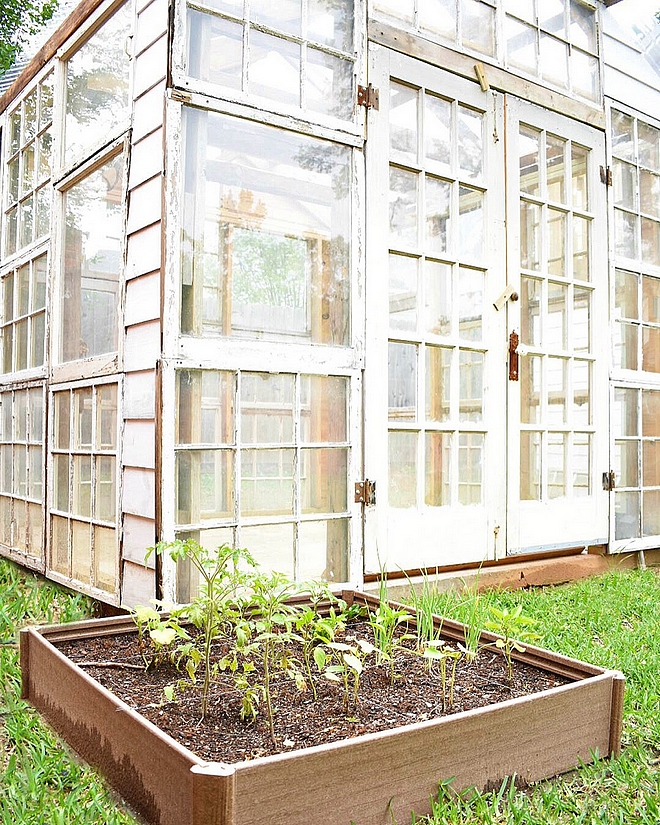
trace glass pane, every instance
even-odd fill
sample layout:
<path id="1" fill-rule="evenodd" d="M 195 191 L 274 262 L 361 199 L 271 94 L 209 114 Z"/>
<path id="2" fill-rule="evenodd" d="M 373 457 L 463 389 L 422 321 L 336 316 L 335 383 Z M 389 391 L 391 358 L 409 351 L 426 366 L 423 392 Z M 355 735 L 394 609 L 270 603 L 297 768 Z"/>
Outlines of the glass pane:
<path id="1" fill-rule="evenodd" d="M 570 36 L 572 44 L 593 53 L 597 52 L 596 27 L 596 11 L 574 0 L 570 4 Z"/>
<path id="2" fill-rule="evenodd" d="M 631 161 L 635 159 L 634 142 L 634 119 L 628 115 L 612 109 L 612 133 L 613 153 L 617 156 Z"/>
<path id="3" fill-rule="evenodd" d="M 114 456 L 95 456 L 95 498 L 94 517 L 99 520 L 110 522 L 114 522 L 116 517 L 116 460 Z"/>
<path id="4" fill-rule="evenodd" d="M 27 503 L 26 508 L 28 527 L 29 543 L 28 552 L 32 555 L 43 560 L 44 558 L 44 549 L 43 532 L 44 526 L 43 509 L 41 504 Z"/>
<path id="5" fill-rule="evenodd" d="M 233 374 L 228 372 L 212 371 L 197 371 L 179 370 L 177 374 L 177 395 L 176 444 L 227 444 L 234 442 L 234 413 Z"/>
<path id="6" fill-rule="evenodd" d="M 5 228 L 5 252 L 7 255 L 12 254 L 16 251 L 17 239 L 18 207 L 15 207 L 7 211 L 5 218 L 6 225 Z"/>
<path id="7" fill-rule="evenodd" d="M 418 115 L 417 110 L 418 90 L 403 85 L 398 83 L 392 82 L 390 86 L 390 106 L 389 117 L 390 151 L 392 156 L 410 162 L 415 163 L 417 159 L 417 147 Z"/>
<path id="8" fill-rule="evenodd" d="M 553 357 L 546 358 L 547 372 L 547 419 L 549 424 L 557 426 L 566 423 L 567 417 L 567 360 Z"/>
<path id="9" fill-rule="evenodd" d="M 535 9 L 535 0 L 504 0 L 504 9 L 507 13 L 512 14 L 522 19 L 532 22 L 536 22 Z"/>
<path id="10" fill-rule="evenodd" d="M 353 33 L 354 21 L 354 9 L 353 0 L 308 0 L 307 7 L 307 36 L 312 40 L 352 54 L 354 39 Z"/>
<path id="11" fill-rule="evenodd" d="M 532 346 L 536 346 L 540 345 L 541 332 L 540 321 L 541 282 L 535 279 L 523 277 L 521 280 L 521 336 L 520 334 L 521 343 Z"/>
<path id="12" fill-rule="evenodd" d="M 521 439 L 520 448 L 520 500 L 531 500 L 540 501 L 541 497 L 541 433 L 534 431 L 523 431 L 519 434 Z"/>
<path id="13" fill-rule="evenodd" d="M 660 129 L 638 120 L 639 156 L 639 161 L 641 165 L 656 172 L 660 172 Z"/>
<path id="14" fill-rule="evenodd" d="M 2 332 L 3 358 L 3 372 L 8 373 L 13 371 L 13 326 L 7 326 Z"/>
<path id="15" fill-rule="evenodd" d="M 7 164 L 7 173 L 8 201 L 12 203 L 18 200 L 19 194 L 19 157 Z"/>
<path id="16" fill-rule="evenodd" d="M 27 395 L 26 391 L 17 391 L 14 396 L 14 433 L 16 441 L 26 441 L 28 428 L 27 417 L 28 409 L 27 400 Z"/>
<path id="17" fill-rule="evenodd" d="M 573 494 L 576 496 L 588 496 L 591 492 L 591 486 L 590 482 L 591 476 L 591 437 L 589 434 L 577 433 L 573 435 L 572 465 L 573 463 Z"/>
<path id="18" fill-rule="evenodd" d="M 638 415 L 639 391 L 635 389 L 623 388 L 615 388 L 614 395 L 614 400 L 612 410 L 612 426 L 615 436 L 638 436 Z"/>
<path id="19" fill-rule="evenodd" d="M 640 496 L 639 492 L 615 492 L 615 540 L 635 538 L 640 536 Z"/>
<path id="20" fill-rule="evenodd" d="M 547 213 L 548 241 L 548 270 L 551 275 L 564 277 L 566 273 L 566 214 L 557 210 L 548 208 Z"/>
<path id="21" fill-rule="evenodd" d="M 12 479 L 14 461 L 13 460 L 13 449 L 11 445 L 5 445 L 0 446 L 0 454 L 2 462 L 2 476 L 0 477 L 0 481 L 2 492 L 11 493 L 13 488 Z"/>
<path id="22" fill-rule="evenodd" d="M 656 218 L 660 218 L 660 175 L 652 172 L 641 170 L 640 177 L 640 203 L 641 211 L 646 213 Z"/>
<path id="23" fill-rule="evenodd" d="M 638 218 L 634 215 L 615 209 L 614 212 L 614 221 L 615 249 L 617 257 L 623 257 L 636 259 L 638 256 L 638 230 L 637 226 Z"/>
<path id="24" fill-rule="evenodd" d="M 557 34 L 562 37 L 566 37 L 565 24 L 565 10 L 566 0 L 542 0 L 538 5 L 538 21 L 540 26 L 546 30 Z"/>
<path id="25" fill-rule="evenodd" d="M 181 327 L 184 334 L 291 340 L 344 345 L 349 341 L 351 202 L 351 149 L 261 124 L 204 111 L 187 109 L 184 211 L 182 233 Z"/>
<path id="26" fill-rule="evenodd" d="M 61 287 L 62 313 L 60 332 L 60 357 L 63 362 L 116 351 L 118 335 L 118 286 L 121 264 L 123 157 L 119 155 L 70 188 L 65 194 L 66 214 L 66 225 L 64 241 L 64 274 Z"/>
<path id="27" fill-rule="evenodd" d="M 615 204 L 633 210 L 637 209 L 637 168 L 633 164 L 614 159 L 612 168 L 613 178 L 613 186 L 614 200 Z"/>
<path id="28" fill-rule="evenodd" d="M 587 352 L 590 350 L 591 334 L 591 298 L 592 294 L 590 290 L 582 289 L 575 287 L 574 292 L 573 315 L 571 327 L 572 335 L 572 343 L 574 351 Z"/>
<path id="29" fill-rule="evenodd" d="M 566 145 L 566 141 L 548 134 L 546 140 L 547 189 L 547 194 L 548 200 L 565 203 L 567 198 L 565 157 Z"/>
<path id="30" fill-rule="evenodd" d="M 588 162 L 589 150 L 580 146 L 572 144 L 571 150 L 572 168 L 572 204 L 574 209 L 580 209 L 585 210 L 589 208 L 588 175 Z"/>
<path id="31" fill-rule="evenodd" d="M 250 34 L 250 61 L 249 90 L 252 94 L 295 106 L 300 106 L 300 45 L 252 28 Z"/>
<path id="32" fill-rule="evenodd" d="M 491 56 L 495 54 L 495 9 L 477 0 L 461 0 L 462 20 L 462 41 L 464 46 L 484 54 Z"/>
<path id="33" fill-rule="evenodd" d="M 116 530 L 106 527 L 94 526 L 94 580 L 97 587 L 111 593 L 115 593 L 116 585 L 116 571 L 117 547 Z"/>
<path id="34" fill-rule="evenodd" d="M 278 0 L 277 4 L 266 0 L 251 0 L 250 7 L 252 18 L 256 22 L 288 34 L 300 36 L 301 32 L 301 0 Z"/>
<path id="35" fill-rule="evenodd" d="M 396 343 L 390 342 L 388 349 L 388 403 L 390 420 L 416 420 L 417 416 L 417 346 L 410 344 Z"/>
<path id="36" fill-rule="evenodd" d="M 451 409 L 450 399 L 451 389 L 451 373 L 452 349 L 432 346 L 426 346 L 425 351 L 425 376 L 426 400 L 425 411 L 427 421 L 441 422 L 449 420 Z"/>
<path id="37" fill-rule="evenodd" d="M 545 342 L 546 348 L 557 350 L 565 350 L 567 346 L 568 316 L 567 312 L 568 304 L 568 286 L 549 281 L 548 286 L 548 309 Z"/>
<path id="38" fill-rule="evenodd" d="M 332 116 L 346 120 L 350 119 L 353 113 L 353 85 L 354 65 L 353 61 L 326 53 L 308 46 L 305 85 L 305 106 L 315 112 Z"/>
<path id="39" fill-rule="evenodd" d="M 26 319 L 15 324 L 14 336 L 15 336 L 14 344 L 15 348 L 15 360 L 14 369 L 19 370 L 26 369 L 28 365 L 28 347 L 29 343 L 28 330 L 28 323 Z"/>
<path id="40" fill-rule="evenodd" d="M 53 499 L 53 504 L 56 509 L 64 511 L 69 511 L 69 457 L 64 455 L 55 455 L 53 458 L 54 482 Z"/>
<path id="41" fill-rule="evenodd" d="M 84 388 L 73 391 L 74 403 L 74 448 L 91 450 L 92 446 L 92 388 Z"/>
<path id="42" fill-rule="evenodd" d="M 394 18 L 398 21 L 406 23 L 412 23 L 414 12 L 414 0 L 374 0 L 374 8 L 376 12 L 381 12 L 386 15 Z"/>
<path id="43" fill-rule="evenodd" d="M 482 262 L 484 252 L 484 229 L 485 225 L 484 212 L 484 193 L 475 189 L 459 185 L 459 254 L 462 260 Z"/>
<path id="44" fill-rule="evenodd" d="M 29 391 L 29 423 L 30 441 L 40 443 L 43 438 L 43 423 L 44 403 L 43 392 L 41 388 L 35 388 Z"/>
<path id="45" fill-rule="evenodd" d="M 331 582 L 342 582 L 348 580 L 349 523 L 347 519 L 334 519 L 325 521 L 301 522 L 298 527 L 298 574 L 301 580 L 321 579 Z"/>
<path id="46" fill-rule="evenodd" d="M 45 308 L 46 298 L 46 286 L 47 256 L 43 254 L 33 262 L 31 302 L 30 309 L 33 311 L 40 309 Z"/>
<path id="47" fill-rule="evenodd" d="M 537 74 L 536 35 L 536 29 L 512 18 L 507 16 L 505 22 L 506 55 L 508 65 L 533 74 Z"/>
<path id="48" fill-rule="evenodd" d="M 646 322 L 655 323 L 660 323 L 660 279 L 649 276 L 642 276 L 642 320 Z M 638 276 L 631 275 L 636 281 Z"/>
<path id="49" fill-rule="evenodd" d="M 254 527 L 242 527 L 240 534 L 240 545 L 249 548 L 250 552 L 259 565 L 262 572 L 275 570 L 292 579 L 295 575 L 294 568 L 293 548 L 294 540 L 294 526 L 290 524 L 274 524 L 266 526 L 262 525 Z"/>
<path id="50" fill-rule="evenodd" d="M 398 330 L 415 331 L 417 327 L 417 277 L 418 259 L 390 254 L 389 259 L 389 329 Z"/>
<path id="51" fill-rule="evenodd" d="M 27 494 L 29 497 L 41 501 L 43 496 L 43 452 L 41 446 L 32 446 L 28 448 L 28 461 L 29 483 Z"/>
<path id="52" fill-rule="evenodd" d="M 452 107 L 449 101 L 433 96 L 427 93 L 424 97 L 424 144 L 426 158 L 447 165 L 451 164 L 451 131 Z"/>
<path id="53" fill-rule="evenodd" d="M 458 489 L 459 503 L 465 505 L 482 504 L 482 486 L 484 467 L 484 435 L 480 433 L 459 433 L 458 471 Z"/>
<path id="54" fill-rule="evenodd" d="M 590 237 L 591 221 L 586 218 L 582 218 L 574 215 L 572 219 L 573 227 L 573 276 L 575 279 L 587 281 L 591 280 L 590 275 Z"/>
<path id="55" fill-rule="evenodd" d="M 34 137 L 37 127 L 37 90 L 35 89 L 24 99 L 23 106 L 23 133 L 22 138 L 24 143 Z"/>
<path id="56" fill-rule="evenodd" d="M 520 208 L 520 240 L 521 268 L 537 271 L 540 269 L 540 221 L 541 209 L 539 205 L 521 201 Z"/>
<path id="57" fill-rule="evenodd" d="M 426 260 L 424 266 L 425 332 L 438 335 L 449 335 L 451 331 L 452 320 L 452 269 L 450 265 Z"/>
<path id="58" fill-rule="evenodd" d="M 389 507 L 404 508 L 415 507 L 417 502 L 416 490 L 417 486 L 417 454 L 418 432 L 390 432 L 388 441 L 389 469 Z"/>
<path id="59" fill-rule="evenodd" d="M 70 439 L 70 396 L 69 392 L 58 392 L 53 395 L 55 411 L 54 420 L 54 433 L 55 449 L 69 449 Z"/>
<path id="60" fill-rule="evenodd" d="M 33 239 L 34 213 L 34 198 L 32 195 L 19 204 L 19 221 L 20 225 L 19 242 L 20 246 L 25 246 L 31 243 Z"/>
<path id="61" fill-rule="evenodd" d="M 50 73 L 42 82 L 40 85 L 39 120 L 39 129 L 43 129 L 52 119 L 53 111 L 53 89 L 54 73 Z"/>
<path id="62" fill-rule="evenodd" d="M 21 194 L 25 195 L 34 187 L 35 181 L 35 144 L 33 143 L 24 149 L 22 155 L 22 179 Z"/>
<path id="63" fill-rule="evenodd" d="M 128 115 L 128 100 L 130 59 L 125 50 L 126 39 L 130 35 L 133 11 L 131 3 L 126 3 L 67 61 L 65 116 L 65 159 L 67 163 L 87 150 L 106 140 L 116 132 L 116 128 Z"/>
<path id="64" fill-rule="evenodd" d="M 451 186 L 449 182 L 426 176 L 425 212 L 426 246 L 429 253 L 440 256 L 447 251 L 451 244 Z"/>
<path id="65" fill-rule="evenodd" d="M 50 176 L 50 155 L 52 142 L 52 138 L 50 132 L 46 132 L 38 138 L 38 149 L 39 147 L 38 157 L 37 180 L 41 183 L 46 181 Z"/>
<path id="66" fill-rule="evenodd" d="M 243 67 L 243 26 L 239 23 L 231 21 L 190 8 L 187 9 L 188 38 L 187 71 L 189 75 L 200 80 L 221 85 L 228 88 L 238 90 L 242 89 Z"/>
<path id="67" fill-rule="evenodd" d="M 86 584 L 91 584 L 91 524 L 71 520 L 72 536 L 72 577 Z"/>
<path id="68" fill-rule="evenodd" d="M 228 517 L 233 513 L 232 503 L 234 488 L 234 453 L 227 450 L 192 450 L 190 451 L 177 451 L 175 473 L 177 514 L 176 519 L 178 524 L 192 524 L 208 519 Z"/>
<path id="69" fill-rule="evenodd" d="M 642 495 L 643 517 L 642 536 L 656 536 L 660 535 L 660 490 L 653 490 L 651 491 L 644 491 Z"/>
<path id="70" fill-rule="evenodd" d="M 656 266 L 660 266 L 660 222 L 642 217 L 641 222 L 642 254 L 642 260 L 646 263 Z"/>
<path id="71" fill-rule="evenodd" d="M 425 497 L 424 501 L 426 505 L 436 507 L 451 504 L 451 471 L 452 433 L 427 432 L 425 438 Z"/>
<path id="72" fill-rule="evenodd" d="M 519 136 L 519 147 L 520 187 L 521 192 L 537 196 L 540 196 L 539 151 L 539 144 L 540 132 L 521 124 Z"/>
<path id="73" fill-rule="evenodd" d="M 525 355 L 520 360 L 521 423 L 539 424 L 541 420 L 541 376 L 542 360 L 540 356 Z"/>
<path id="74" fill-rule="evenodd" d="M 241 378 L 240 400 L 241 420 L 240 440 L 245 444 L 272 444 L 291 443 L 293 439 L 295 408 L 295 384 L 293 375 L 264 373 L 244 373 Z"/>
<path id="75" fill-rule="evenodd" d="M 291 449 L 272 449 L 270 450 L 244 450 L 241 455 L 241 516 L 265 515 L 285 515 L 293 513 L 293 484 L 295 451 Z"/>
<path id="76" fill-rule="evenodd" d="M 347 471 L 348 451 L 344 448 L 324 448 L 310 449 L 306 448 L 301 451 L 301 509 L 304 514 L 319 513 L 344 513 L 348 507 L 348 498 Z"/>
<path id="77" fill-rule="evenodd" d="M 643 443 L 643 486 L 648 487 L 660 487 L 660 441 L 656 440 L 645 440 Z"/>
<path id="78" fill-rule="evenodd" d="M 483 114 L 458 106 L 458 149 L 459 169 L 465 173 L 468 178 L 475 179 L 481 177 L 483 170 Z"/>
<path id="79" fill-rule="evenodd" d="M 577 49 L 573 48 L 569 54 L 571 79 L 573 92 L 591 101 L 595 102 L 599 100 L 600 92 L 599 80 L 600 68 L 598 57 L 587 54 Z"/>
<path id="80" fill-rule="evenodd" d="M 587 361 L 575 360 L 572 364 L 573 401 L 572 416 L 573 427 L 587 427 L 592 424 L 591 417 L 591 363 Z"/>
<path id="81" fill-rule="evenodd" d="M 620 311 L 616 313 L 616 317 L 621 317 L 635 319 L 639 318 L 638 297 L 639 276 L 635 273 L 628 272 L 624 270 L 617 269 L 615 275 L 615 308 Z"/>
<path id="82" fill-rule="evenodd" d="M 642 390 L 642 437 L 660 437 L 660 391 L 652 390 Z"/>
<path id="83" fill-rule="evenodd" d="M 620 322 L 615 324 L 613 336 L 613 355 L 614 367 L 622 369 L 638 369 L 639 326 L 635 324 L 631 324 Z"/>
<path id="84" fill-rule="evenodd" d="M 614 449 L 614 458 L 615 482 L 616 488 L 627 487 L 639 487 L 639 441 L 635 440 L 633 441 L 616 441 Z"/>
<path id="85" fill-rule="evenodd" d="M 540 71 L 542 78 L 564 89 L 568 87 L 568 75 L 567 60 L 568 48 L 566 44 L 542 33 L 540 36 Z"/>
<path id="86" fill-rule="evenodd" d="M 660 373 L 660 328 L 656 327 L 642 327 L 642 369 L 647 372 Z"/>
<path id="87" fill-rule="evenodd" d="M 460 350 L 459 355 L 459 421 L 483 421 L 484 405 L 484 353 Z"/>
<path id="88" fill-rule="evenodd" d="M 27 448 L 23 445 L 15 445 L 14 450 L 13 486 L 12 489 L 13 494 L 23 498 L 27 496 Z"/>
<path id="89" fill-rule="evenodd" d="M 563 433 L 548 433 L 547 458 L 548 480 L 548 498 L 552 499 L 564 496 L 566 495 L 566 472 L 567 450 L 567 435 Z"/>
<path id="90" fill-rule="evenodd" d="M 425 2 L 418 4 L 418 24 L 421 29 L 443 37 L 456 40 L 456 0 L 425 0 Z"/>
<path id="91" fill-rule="evenodd" d="M 72 513 L 79 516 L 87 517 L 91 517 L 92 513 L 92 457 L 89 455 L 73 455 L 73 462 Z"/>
<path id="92" fill-rule="evenodd" d="M 10 115 L 9 134 L 9 153 L 13 154 L 17 152 L 21 144 L 21 117 L 20 106 Z"/>
<path id="93" fill-rule="evenodd" d="M 483 327 L 485 272 L 478 270 L 474 270 L 460 267 L 459 271 L 458 292 L 459 336 L 464 339 L 478 341 L 482 339 Z"/>
<path id="94" fill-rule="evenodd" d="M 393 245 L 411 246 L 417 244 L 418 174 L 394 167 L 390 167 L 389 222 Z"/>
<path id="95" fill-rule="evenodd" d="M 54 571 L 68 576 L 70 575 L 69 552 L 69 523 L 67 519 L 52 515 L 51 522 L 52 535 L 51 542 L 51 557 L 50 562 Z"/>
<path id="96" fill-rule="evenodd" d="M 338 376 L 301 376 L 301 408 L 300 439 L 301 443 L 342 443 L 348 441 L 348 431 L 347 412 L 349 392 L 349 380 Z"/>

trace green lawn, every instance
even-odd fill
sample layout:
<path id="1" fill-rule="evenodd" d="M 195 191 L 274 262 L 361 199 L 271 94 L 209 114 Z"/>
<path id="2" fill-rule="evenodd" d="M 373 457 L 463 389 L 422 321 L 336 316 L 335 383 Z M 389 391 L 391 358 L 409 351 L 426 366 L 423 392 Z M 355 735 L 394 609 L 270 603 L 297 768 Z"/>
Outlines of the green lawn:
<path id="1" fill-rule="evenodd" d="M 616 571 L 601 577 L 563 587 L 483 596 L 476 601 L 474 595 L 436 597 L 437 611 L 463 620 L 475 612 L 484 620 L 491 599 L 500 607 L 522 603 L 524 614 L 537 619 L 542 645 L 599 665 L 621 669 L 627 677 L 623 754 L 620 760 L 599 762 L 562 779 L 540 784 L 523 792 L 508 783 L 495 793 L 456 797 L 447 785 L 441 789 L 432 817 L 412 817 L 420 825 L 510 825 L 551 825 L 555 823 L 621 825 L 660 823 L 660 785 L 658 772 L 660 752 L 660 700 L 657 692 L 660 669 L 660 582 L 655 571 Z M 0 825 L 77 825 L 81 823 L 106 823 L 110 825 L 131 825 L 135 821 L 116 804 L 92 771 L 75 763 L 29 707 L 19 700 L 19 675 L 15 642 L 17 629 L 28 623 L 76 620 L 90 614 L 92 603 L 21 572 L 9 562 L 0 562 Z"/>

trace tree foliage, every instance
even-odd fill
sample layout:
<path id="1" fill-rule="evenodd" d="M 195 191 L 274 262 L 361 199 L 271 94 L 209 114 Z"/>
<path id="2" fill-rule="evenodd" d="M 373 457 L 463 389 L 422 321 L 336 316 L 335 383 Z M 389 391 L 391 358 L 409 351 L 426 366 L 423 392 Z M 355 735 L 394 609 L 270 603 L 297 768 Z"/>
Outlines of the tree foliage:
<path id="1" fill-rule="evenodd" d="M 0 76 L 9 69 L 23 46 L 29 37 L 34 34 L 46 23 L 51 19 L 58 4 L 58 0 L 3 0 L 0 4 Z"/>

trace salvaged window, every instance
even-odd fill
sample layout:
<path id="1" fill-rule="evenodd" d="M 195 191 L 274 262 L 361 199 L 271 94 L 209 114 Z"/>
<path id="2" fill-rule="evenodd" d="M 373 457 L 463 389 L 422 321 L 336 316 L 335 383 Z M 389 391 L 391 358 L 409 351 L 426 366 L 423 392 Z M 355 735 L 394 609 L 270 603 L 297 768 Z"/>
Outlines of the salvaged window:
<path id="1" fill-rule="evenodd" d="M 396 508 L 482 503 L 486 434 L 484 370 L 487 356 L 484 335 L 484 301 L 486 274 L 484 147 L 485 113 L 419 88 L 392 82 L 390 86 L 389 321 L 388 395 L 389 401 L 389 505 Z"/>
<path id="2" fill-rule="evenodd" d="M 52 395 L 52 469 L 50 566 L 57 573 L 85 584 L 111 593 L 115 593 L 118 550 L 117 539 L 117 409 L 118 386 L 115 382 L 56 391 Z"/>
<path id="3" fill-rule="evenodd" d="M 38 257 L 6 272 L 2 277 L 2 321 L 0 325 L 0 333 L 2 344 L 2 373 L 8 373 L 43 366 L 45 359 L 45 316 L 46 294 L 47 254 L 45 253 Z"/>
<path id="4" fill-rule="evenodd" d="M 65 220 L 63 230 L 63 259 L 60 292 L 59 362 L 65 362 L 117 351 L 119 286 L 122 255 L 122 212 L 123 208 L 124 160 L 121 154 L 106 161 L 66 189 L 63 194 Z"/>
<path id="5" fill-rule="evenodd" d="M 186 72 L 192 78 L 222 87 L 226 93 L 244 98 L 253 98 L 343 120 L 352 119 L 354 111 L 354 67 L 355 59 L 354 0 L 280 0 L 274 3 L 267 0 L 253 0 L 244 6 L 243 0 L 220 0 L 201 2 L 195 1 L 187 4 L 187 39 Z"/>
<path id="6" fill-rule="evenodd" d="M 66 65 L 64 161 L 66 165 L 98 148 L 116 135 L 117 127 L 129 118 L 129 76 L 130 60 L 126 50 L 126 46 L 132 23 L 132 6 L 127 2 L 68 59 Z"/>
<path id="7" fill-rule="evenodd" d="M 44 555 L 43 494 L 43 477 L 44 390 L 41 385 L 25 389 L 10 390 L 0 393 L 0 543 L 17 551 L 42 561 Z"/>
<path id="8" fill-rule="evenodd" d="M 189 109 L 185 111 L 185 167 L 181 270 L 181 332 L 186 335 L 289 340 L 345 346 L 349 343 L 351 240 L 351 149 L 320 139 L 214 113 Z"/>
<path id="9" fill-rule="evenodd" d="M 589 148 L 521 123 L 518 138 L 519 156 L 520 212 L 521 321 L 520 340 L 526 351 L 520 363 L 521 432 L 520 455 L 520 496 L 522 500 L 544 500 L 567 496 L 590 496 L 591 461 L 593 432 L 592 387 L 594 366 L 593 329 L 594 282 L 591 264 L 593 224 L 592 197 L 588 184 Z"/>
<path id="10" fill-rule="evenodd" d="M 5 175 L 4 225 L 4 256 L 10 256 L 50 233 L 51 191 L 50 181 L 51 175 L 52 120 L 53 114 L 53 73 L 51 72 L 27 94 L 9 115 L 4 147 Z"/>
<path id="11" fill-rule="evenodd" d="M 493 59 L 511 69 L 540 79 L 547 84 L 591 101 L 600 100 L 599 56 L 595 4 L 579 0 L 374 0 L 374 10 L 377 15 L 390 19 L 396 24 L 427 37 L 450 43 Z M 504 36 L 498 48 L 498 33 L 501 25 Z"/>
<path id="12" fill-rule="evenodd" d="M 176 503 L 177 535 L 191 537 L 212 548 L 225 541 L 249 548 L 262 565 L 302 579 L 314 577 L 337 581 L 346 580 L 348 557 L 348 379 L 340 376 L 178 369 L 177 375 L 176 464 Z M 179 569 L 179 598 L 188 598 L 193 581 L 187 567 Z"/>

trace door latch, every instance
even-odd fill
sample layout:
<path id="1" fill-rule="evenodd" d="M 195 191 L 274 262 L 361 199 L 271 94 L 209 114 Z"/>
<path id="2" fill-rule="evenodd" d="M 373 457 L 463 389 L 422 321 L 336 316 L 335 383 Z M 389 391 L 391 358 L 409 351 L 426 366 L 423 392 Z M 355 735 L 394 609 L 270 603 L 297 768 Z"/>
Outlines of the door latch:
<path id="1" fill-rule="evenodd" d="M 602 474 L 602 484 L 603 490 L 607 491 L 611 491 L 615 489 L 615 471 L 609 471 Z"/>
<path id="2" fill-rule="evenodd" d="M 355 503 L 361 503 L 370 506 L 375 505 L 376 501 L 376 482 L 366 479 L 366 480 L 355 483 L 355 495 L 354 499 Z"/>
<path id="3" fill-rule="evenodd" d="M 511 331 L 509 338 L 509 381 L 519 381 L 519 355 L 518 351 L 519 337 L 515 331 Z"/>

